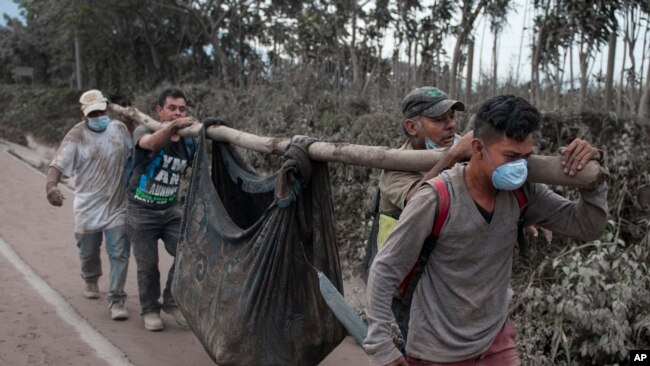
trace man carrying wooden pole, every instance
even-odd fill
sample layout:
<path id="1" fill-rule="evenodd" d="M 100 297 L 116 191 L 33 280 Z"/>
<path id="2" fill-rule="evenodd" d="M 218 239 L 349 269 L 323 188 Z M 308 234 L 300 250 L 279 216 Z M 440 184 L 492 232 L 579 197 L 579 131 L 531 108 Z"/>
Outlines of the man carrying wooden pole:
<path id="1" fill-rule="evenodd" d="M 531 155 L 534 142 L 532 133 L 540 128 L 540 113 L 524 99 L 510 95 L 503 95 L 487 99 L 475 117 L 471 159 L 467 164 L 459 164 L 421 187 L 406 206 L 397 225 L 371 267 L 367 290 L 369 330 L 364 346 L 373 365 L 407 366 L 468 365 L 519 365 L 514 327 L 507 317 L 511 294 L 509 287 L 514 248 L 520 225 L 539 224 L 557 233 L 585 241 L 598 239 L 607 224 L 607 185 L 604 181 L 595 187 L 580 190 L 580 198 L 575 201 L 568 200 L 541 184 L 527 182 L 527 160 Z M 413 278 L 406 286 L 414 290 L 410 310 L 409 334 L 405 356 L 394 346 L 390 324 L 394 318 L 391 306 L 395 289 L 408 277 Z M 577 139 L 562 149 L 562 172 L 571 177 L 591 161 L 603 164 L 606 155 L 583 140 Z"/>

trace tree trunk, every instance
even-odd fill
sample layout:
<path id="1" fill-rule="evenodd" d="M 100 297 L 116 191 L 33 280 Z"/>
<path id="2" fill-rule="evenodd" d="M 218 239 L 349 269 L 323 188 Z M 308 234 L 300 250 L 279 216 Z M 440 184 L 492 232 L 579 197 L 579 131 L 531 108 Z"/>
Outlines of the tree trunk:
<path id="1" fill-rule="evenodd" d="M 567 53 L 566 55 L 566 51 L 563 56 L 563 60 L 560 65 L 559 59 L 556 69 L 555 80 L 555 85 L 556 89 L 553 98 L 553 106 L 556 111 L 560 109 L 560 98 L 562 91 L 562 84 L 563 76 L 562 72 L 563 68 L 566 63 Z"/>
<path id="2" fill-rule="evenodd" d="M 529 1 L 532 1 L 530 0 L 526 0 L 524 9 L 522 26 L 520 42 L 519 49 L 518 59 L 517 64 L 515 76 L 516 78 L 515 82 L 518 83 L 519 81 L 519 71 L 521 63 L 521 58 L 522 54 L 524 37 L 526 26 L 526 17 L 527 19 Z"/>
<path id="3" fill-rule="evenodd" d="M 408 36 L 407 45 L 407 69 L 406 80 L 406 84 L 409 85 L 411 80 L 411 71 L 412 51 L 412 46 L 413 40 L 409 37 Z"/>
<path id="4" fill-rule="evenodd" d="M 356 39 L 357 17 L 357 13 L 356 4 L 357 3 L 353 4 L 354 8 L 352 15 L 352 33 L 351 40 L 349 46 L 352 68 L 353 79 L 352 82 L 354 88 L 358 88 L 360 79 L 359 65 L 358 58 L 356 50 Z"/>
<path id="5" fill-rule="evenodd" d="M 649 89 L 650 87 L 650 61 L 649 64 L 646 73 L 647 71 L 646 78 L 646 84 L 645 82 L 646 89 Z M 648 53 L 650 53 L 650 50 L 649 48 Z M 650 45 L 649 47 L 650 48 Z"/>
<path id="6" fill-rule="evenodd" d="M 617 36 L 616 32 L 611 32 L 609 39 L 608 52 L 607 69 L 605 85 L 605 99 L 603 105 L 606 111 L 611 111 L 613 107 L 613 97 L 612 93 L 613 87 L 613 79 L 615 59 L 615 55 L 617 40 Z"/>
<path id="7" fill-rule="evenodd" d="M 639 117 L 643 118 L 647 121 L 650 117 L 650 63 L 647 69 L 645 89 L 641 96 L 639 104 L 639 111 L 638 113 Z"/>
<path id="8" fill-rule="evenodd" d="M 449 97 L 453 99 L 458 98 L 457 93 L 457 78 L 458 68 L 460 60 L 460 55 L 461 47 L 465 42 L 465 36 L 462 32 L 457 38 L 452 57 L 450 74 L 449 79 Z"/>
<path id="9" fill-rule="evenodd" d="M 583 44 L 581 44 L 581 48 L 579 54 L 579 63 L 581 73 L 580 78 L 580 84 L 579 103 L 578 103 L 580 111 L 584 111 L 586 101 L 588 81 L 588 55 L 586 50 L 583 49 L 587 47 Z"/>
<path id="10" fill-rule="evenodd" d="M 643 92 L 644 88 L 644 77 L 643 73 L 645 69 L 645 61 L 646 57 L 643 57 L 644 56 L 648 54 L 646 53 L 645 53 L 647 49 L 648 33 L 650 30 L 650 20 L 646 21 L 646 26 L 644 34 L 644 40 L 643 44 L 642 49 L 644 53 L 641 60 L 640 72 L 639 93 L 640 94 Z"/>
<path id="11" fill-rule="evenodd" d="M 434 69 L 435 67 L 435 86 L 439 87 L 443 87 L 439 84 L 443 81 L 441 76 L 442 72 L 442 68 L 440 54 L 440 50 L 437 46 L 436 48 L 435 55 L 435 64 Z"/>
<path id="12" fill-rule="evenodd" d="M 464 104 L 471 104 L 472 81 L 473 73 L 474 54 L 474 50 L 475 44 L 473 40 L 470 40 L 468 44 L 468 52 L 466 82 L 465 93 Z"/>
<path id="13" fill-rule="evenodd" d="M 570 77 L 570 81 L 569 85 L 571 94 L 573 94 L 574 90 L 575 90 L 574 85 L 574 69 L 573 48 L 573 42 L 571 42 L 569 46 L 569 64 Z"/>
<path id="14" fill-rule="evenodd" d="M 537 96 L 539 81 L 539 46 L 537 41 L 534 47 L 532 56 L 531 67 L 531 71 L 530 94 L 530 98 L 533 105 L 537 104 Z"/>
<path id="15" fill-rule="evenodd" d="M 335 162 L 380 169 L 407 171 L 426 171 L 432 168 L 444 153 L 432 150 L 407 150 L 393 149 L 382 146 L 369 146 L 344 143 L 315 142 L 309 146 L 308 152 L 311 159 L 318 161 Z M 573 177 L 564 174 L 560 156 L 550 156 L 534 155 L 528 158 L 528 181 L 532 182 L 571 187 L 594 188 L 607 177 L 607 170 L 594 161 L 589 162 L 586 166 Z M 243 132 L 221 125 L 209 127 L 206 132 L 206 136 L 216 141 L 227 142 L 251 150 L 267 154 L 284 155 L 292 139 L 287 138 L 265 137 Z M 110 108 L 124 118 L 146 126 L 154 130 L 162 129 L 162 124 L 133 107 L 126 108 L 111 103 Z M 203 125 L 191 117 L 185 117 L 198 122 L 192 126 L 179 131 L 179 136 L 198 136 Z"/>
<path id="16" fill-rule="evenodd" d="M 628 75 L 628 83 L 627 87 L 629 95 L 629 99 L 632 103 L 630 112 L 635 113 L 635 106 L 632 104 L 637 100 L 636 89 L 636 80 L 635 76 L 636 70 L 636 61 L 634 53 L 635 47 L 639 32 L 639 28 L 638 24 L 640 20 L 638 18 L 639 13 L 634 5 L 629 6 L 629 19 L 628 26 L 626 29 L 627 34 L 626 38 L 628 43 L 628 54 L 630 61 L 630 69 L 631 75 Z"/>
<path id="17" fill-rule="evenodd" d="M 413 66 L 413 71 L 412 76 L 413 74 L 413 79 L 408 81 L 412 84 L 418 84 L 417 78 L 418 70 L 418 55 L 419 43 L 416 38 L 414 42 Z"/>
<path id="18" fill-rule="evenodd" d="M 79 37 L 75 34 L 74 40 L 75 52 L 75 58 L 76 82 L 77 90 L 82 90 L 83 86 L 82 81 L 82 74 L 81 47 Z M 33 76 L 32 81 L 33 83 Z"/>
<path id="19" fill-rule="evenodd" d="M 494 37 L 492 51 L 492 64 L 493 68 L 492 73 L 492 80 L 491 89 L 493 94 L 496 94 L 497 88 L 497 83 L 498 61 L 498 57 L 497 53 L 498 49 L 498 42 L 499 30 L 495 28 L 494 33 Z"/>
<path id="20" fill-rule="evenodd" d="M 626 60 L 627 54 L 627 42 L 624 41 L 623 46 L 624 44 L 623 57 L 620 74 L 620 84 L 618 92 L 617 102 L 616 109 L 616 113 L 620 115 L 623 105 L 623 93 L 625 82 L 625 67 L 627 59 Z"/>
<path id="21" fill-rule="evenodd" d="M 483 78 L 482 67 L 483 63 L 482 62 L 483 49 L 487 25 L 488 21 L 484 21 L 483 26 L 484 24 L 483 29 L 481 33 L 481 40 L 479 53 L 478 64 L 478 73 L 477 88 L 477 92 L 481 89 L 483 80 L 481 79 Z"/>

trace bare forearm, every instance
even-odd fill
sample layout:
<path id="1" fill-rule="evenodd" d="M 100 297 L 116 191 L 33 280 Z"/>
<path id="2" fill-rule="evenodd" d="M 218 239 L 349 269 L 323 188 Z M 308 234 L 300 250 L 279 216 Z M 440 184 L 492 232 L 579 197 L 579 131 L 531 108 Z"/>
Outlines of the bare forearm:
<path id="1" fill-rule="evenodd" d="M 51 166 L 48 171 L 46 182 L 46 197 L 48 201 L 51 205 L 59 207 L 63 205 L 65 197 L 58 188 L 57 186 L 60 181 L 62 176 L 62 172 L 58 168 Z"/>
<path id="2" fill-rule="evenodd" d="M 170 139 L 177 131 L 173 123 L 167 123 L 160 129 L 151 134 L 143 136 L 138 142 L 139 147 L 146 150 L 153 151 L 157 151 L 164 147 L 168 143 Z"/>
<path id="3" fill-rule="evenodd" d="M 56 187 L 61 180 L 62 174 L 62 172 L 58 169 L 54 167 L 49 167 L 46 180 L 46 193 L 51 187 Z"/>

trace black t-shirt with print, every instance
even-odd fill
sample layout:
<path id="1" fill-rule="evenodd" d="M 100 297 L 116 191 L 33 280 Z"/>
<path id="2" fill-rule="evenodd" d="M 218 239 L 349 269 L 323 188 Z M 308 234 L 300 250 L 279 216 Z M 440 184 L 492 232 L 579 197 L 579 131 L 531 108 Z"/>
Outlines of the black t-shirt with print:
<path id="1" fill-rule="evenodd" d="M 170 141 L 161 149 L 157 153 L 142 149 L 138 145 L 139 139 L 146 134 L 150 134 L 154 131 L 144 126 L 139 126 L 134 130 L 133 137 L 135 145 L 133 159 L 134 169 L 129 181 L 127 194 L 130 201 L 137 204 L 156 209 L 164 209 L 177 204 L 178 194 L 180 181 L 186 170 L 189 162 L 188 152 L 182 139 L 176 142 Z"/>

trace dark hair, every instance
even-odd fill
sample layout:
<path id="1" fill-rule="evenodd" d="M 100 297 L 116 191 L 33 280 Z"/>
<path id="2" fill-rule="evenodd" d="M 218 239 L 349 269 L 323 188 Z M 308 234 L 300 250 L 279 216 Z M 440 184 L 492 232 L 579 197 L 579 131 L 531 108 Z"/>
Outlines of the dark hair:
<path id="1" fill-rule="evenodd" d="M 493 140 L 504 135 L 508 137 L 519 141 L 523 141 L 532 133 L 536 131 L 540 128 L 540 115 L 537 109 L 524 99 L 513 95 L 500 95 L 488 99 L 481 106 L 474 119 L 474 137 L 486 140 Z"/>
<path id="2" fill-rule="evenodd" d="M 187 103 L 187 99 L 185 95 L 181 90 L 174 88 L 168 88 L 161 93 L 158 98 L 158 106 L 163 107 L 165 104 L 167 97 L 170 97 L 175 99 L 180 98 L 184 99 Z"/>

